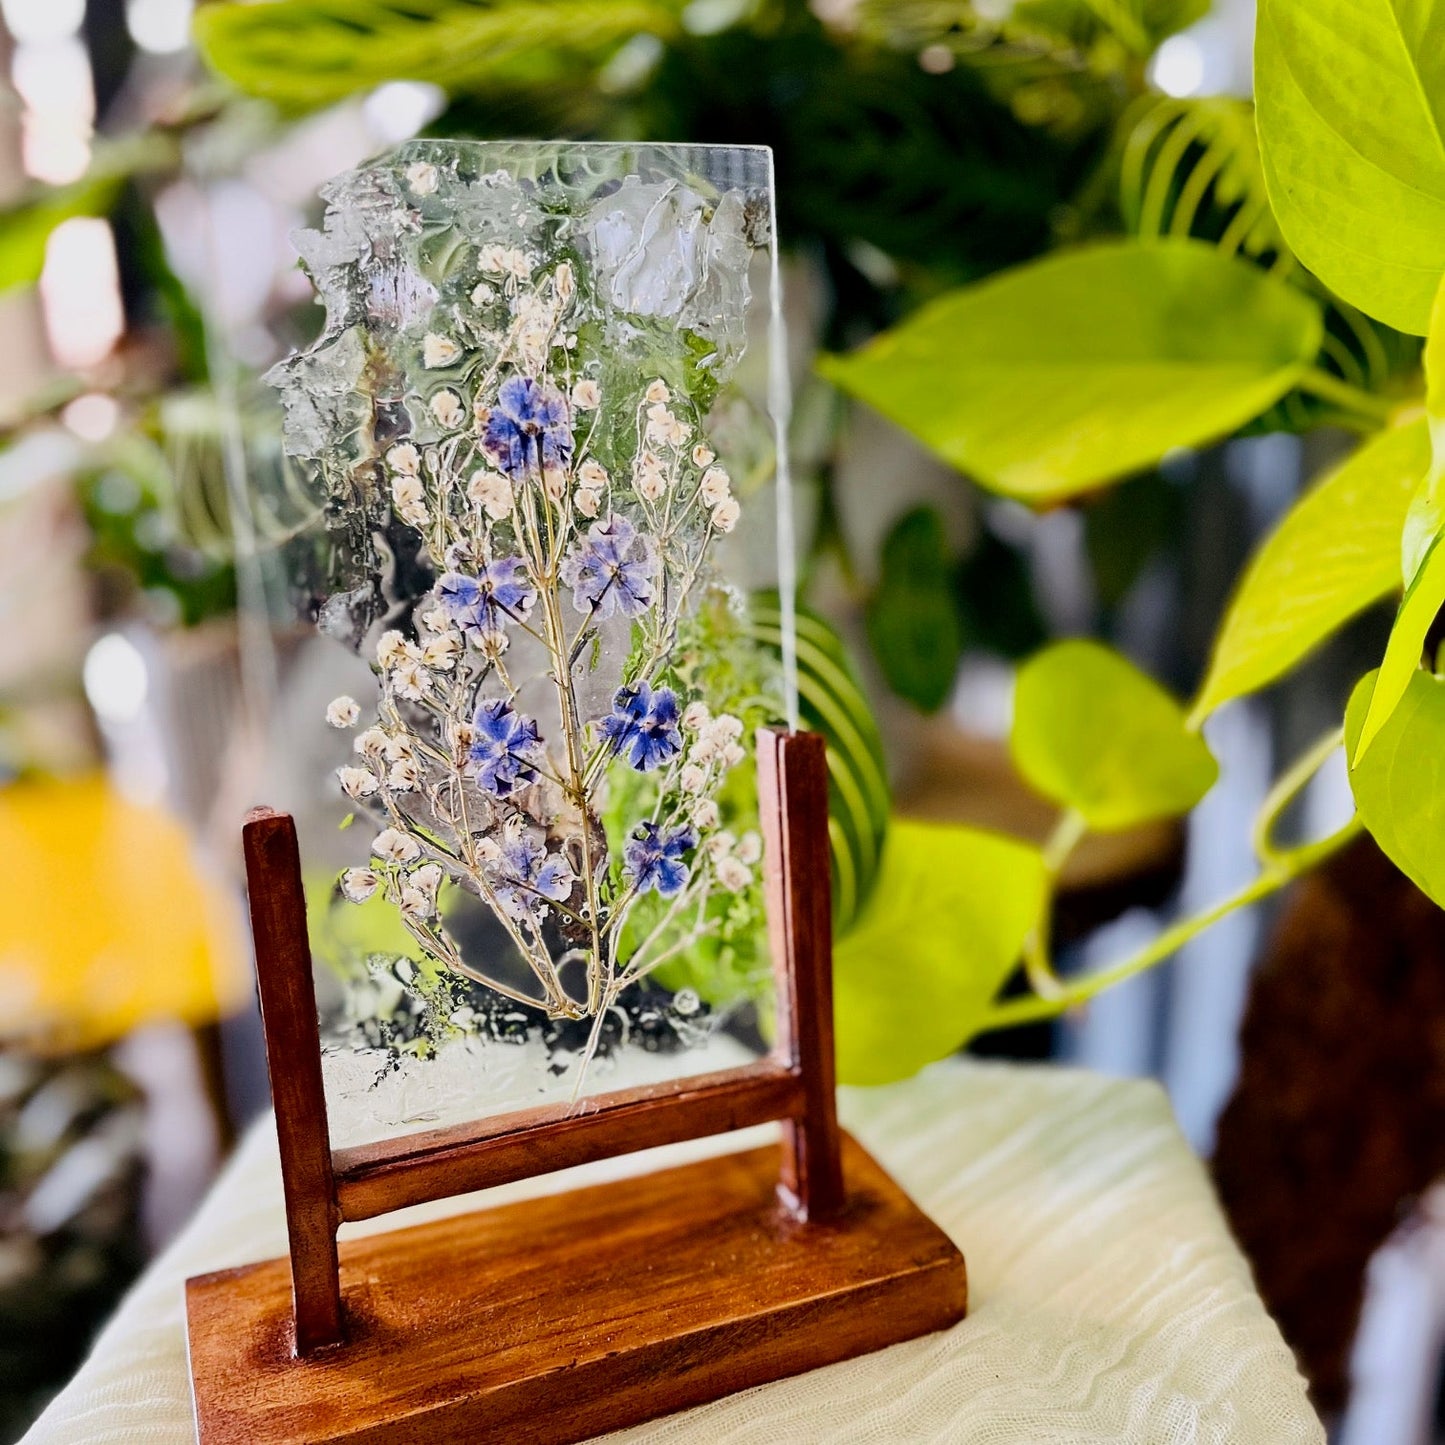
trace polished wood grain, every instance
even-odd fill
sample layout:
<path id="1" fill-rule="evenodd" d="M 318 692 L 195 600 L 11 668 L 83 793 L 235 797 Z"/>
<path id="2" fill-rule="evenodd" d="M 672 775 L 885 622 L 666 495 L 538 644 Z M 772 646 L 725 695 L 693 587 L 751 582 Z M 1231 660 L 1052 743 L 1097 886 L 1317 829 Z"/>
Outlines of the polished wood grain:
<path id="1" fill-rule="evenodd" d="M 965 1312 L 963 1256 L 840 1129 L 835 1112 L 826 754 L 821 736 L 762 732 L 757 748 L 766 896 L 777 981 L 777 1044 L 770 1059 L 745 1067 L 334 1151 L 329 1146 L 299 857 L 290 817 L 262 809 L 247 818 L 245 846 L 257 964 L 285 1191 L 291 1257 L 188 1282 L 187 1307 L 193 1381 L 202 1445 L 345 1442 L 349 1445 L 577 1440 L 952 1324 Z M 783 1121 L 783 1144 L 618 1183 L 337 1245 L 337 1224 L 642 1149 L 776 1121 Z"/>
<path id="2" fill-rule="evenodd" d="M 950 1241 L 852 1140 L 845 1140 L 847 1202 L 828 1223 L 801 1223 L 775 1196 L 780 1151 L 771 1147 L 343 1243 L 340 1257 L 350 1328 L 346 1346 L 301 1360 L 289 1351 L 287 1270 L 280 1260 L 189 1281 L 187 1308 L 201 1445 L 490 1445 L 563 1445 L 952 1325 L 964 1316 L 967 1289 L 963 1259 Z"/>
<path id="3" fill-rule="evenodd" d="M 655 1146 L 729 1132 L 800 1113 L 806 1093 L 799 1072 L 770 1060 L 750 1066 L 595 1096 L 574 1106 L 561 1104 L 508 1113 L 486 1121 L 430 1131 L 335 1151 L 333 1161 L 341 1219 L 357 1221 L 431 1199 L 452 1196 Z"/>
<path id="4" fill-rule="evenodd" d="M 251 810 L 243 826 L 243 844 L 258 986 L 272 1096 L 275 1108 L 289 1240 L 294 1310 L 293 1348 L 301 1354 L 341 1341 L 343 1333 L 335 1233 L 339 1221 L 323 1087 L 316 1007 L 298 844 L 293 819 L 269 808 Z"/>
<path id="5" fill-rule="evenodd" d="M 833 1025 L 830 871 L 826 747 L 822 735 L 765 730 L 759 734 L 757 758 L 769 935 L 775 963 L 779 1049 L 803 1082 L 802 1108 L 790 1115 L 784 1126 L 785 1147 L 780 1182 L 780 1192 L 801 1219 L 826 1220 L 843 1208 L 843 1184 L 839 1128 L 836 1113 L 835 1051 Z"/>

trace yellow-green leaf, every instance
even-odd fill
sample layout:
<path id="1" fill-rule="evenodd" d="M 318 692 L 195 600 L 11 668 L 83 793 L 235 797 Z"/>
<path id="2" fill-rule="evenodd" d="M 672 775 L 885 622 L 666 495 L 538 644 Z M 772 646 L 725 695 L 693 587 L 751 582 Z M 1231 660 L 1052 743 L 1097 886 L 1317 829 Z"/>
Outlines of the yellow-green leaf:
<path id="1" fill-rule="evenodd" d="M 1426 423 L 1422 420 L 1377 434 L 1296 502 L 1247 567 L 1217 635 L 1210 667 L 1190 719 L 1196 724 L 1228 700 L 1254 691 L 1274 681 L 1354 615 L 1401 586 L 1399 538 L 1412 493 L 1429 462 L 1430 444 Z"/>
<path id="2" fill-rule="evenodd" d="M 1201 737 L 1187 727 L 1184 711 L 1172 696 L 1118 653 L 1093 641 L 1069 640 L 1045 648 L 1022 666 L 1017 679 L 1010 747 L 1018 770 L 1035 790 L 1061 805 L 1076 810 L 1097 830 L 1119 830 L 1153 818 L 1176 816 L 1189 810 L 1214 785 L 1218 766 Z"/>
<path id="3" fill-rule="evenodd" d="M 1401 603 L 1356 741 L 1349 754 L 1357 764 L 1371 747 L 1405 693 L 1413 676 L 1418 672 L 1429 628 L 1445 600 L 1445 547 L 1437 543 L 1431 549 Z"/>
<path id="4" fill-rule="evenodd" d="M 1445 908 L 1445 679 L 1417 670 L 1409 679 L 1401 700 L 1384 724 L 1375 743 L 1351 768 L 1350 778 L 1360 819 L 1387 856 L 1435 902 Z M 1346 715 L 1347 752 L 1354 755 L 1376 680 L 1373 673 L 1360 680 L 1350 700 Z"/>
<path id="5" fill-rule="evenodd" d="M 1266 184 L 1277 220 L 1293 252 L 1335 292 L 1371 316 L 1401 330 L 1423 335 L 1445 260 L 1445 0 L 1259 0 L 1255 49 L 1255 96 Z"/>
<path id="6" fill-rule="evenodd" d="M 992 489 L 1036 504 L 1064 498 L 1153 464 L 1172 450 L 1224 437 L 1266 410 L 1288 392 L 1314 357 L 1321 339 L 1320 308 L 1310 297 L 1202 241 L 1111 242 L 1058 254 L 947 294 L 852 355 L 824 359 L 819 368 L 840 386 L 911 432 L 945 460 Z"/>
<path id="7" fill-rule="evenodd" d="M 1045 870 L 1040 852 L 1032 846 L 975 829 L 894 819 L 889 830 L 879 885 L 857 925 L 834 946 L 834 986 L 839 1078 L 845 1083 L 880 1084 L 909 1076 L 926 1064 L 956 1051 L 977 1031 L 992 1000 L 1017 961 L 1024 939 L 1040 917 L 1045 893 Z"/>
<path id="8" fill-rule="evenodd" d="M 1431 441 L 1431 457 L 1428 472 L 1421 481 L 1405 522 L 1402 541 L 1403 574 L 1407 585 L 1413 582 L 1431 546 L 1445 528 L 1445 277 L 1443 277 L 1432 308 L 1429 334 L 1424 349 L 1423 362 L 1427 385 L 1426 408 Z"/>

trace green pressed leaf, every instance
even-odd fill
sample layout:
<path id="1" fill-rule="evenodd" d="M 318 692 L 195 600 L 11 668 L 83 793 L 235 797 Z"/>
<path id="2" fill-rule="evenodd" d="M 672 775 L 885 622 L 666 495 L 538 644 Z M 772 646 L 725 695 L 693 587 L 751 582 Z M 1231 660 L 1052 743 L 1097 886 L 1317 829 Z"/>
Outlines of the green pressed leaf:
<path id="1" fill-rule="evenodd" d="M 889 823 L 891 799 L 881 734 L 843 643 L 827 622 L 800 608 L 796 625 L 800 722 L 825 737 L 829 781 L 829 823 L 835 928 L 841 933 L 852 924 L 875 886 Z M 756 594 L 749 603 L 748 631 L 753 638 L 776 653 L 781 651 L 782 629 L 776 594 Z"/>
<path id="2" fill-rule="evenodd" d="M 1259 0 L 1255 52 L 1255 95 L 1266 184 L 1279 226 L 1296 255 L 1334 291 L 1364 312 L 1401 330 L 1423 335 L 1445 263 L 1445 0 Z"/>
<path id="3" fill-rule="evenodd" d="M 1318 305 L 1302 293 L 1201 241 L 1177 240 L 1104 244 L 1055 255 L 948 294 L 849 357 L 824 358 L 820 368 L 837 384 L 911 432 L 947 461 L 997 491 L 1035 503 L 1065 498 L 1155 463 L 1170 451 L 1220 438 L 1259 415 L 1290 390 L 1319 347 L 1323 327 Z"/>
<path id="4" fill-rule="evenodd" d="M 1410 678 L 1398 705 L 1384 724 L 1372 748 L 1350 768 L 1350 779 L 1360 819 L 1386 855 L 1436 903 L 1445 907 L 1445 679 L 1417 670 Z M 1359 682 L 1348 704 L 1345 726 L 1347 754 L 1354 756 L 1377 677 L 1369 674 Z"/>
<path id="5" fill-rule="evenodd" d="M 955 682 L 964 640 L 943 526 L 938 514 L 928 507 L 908 511 L 894 526 L 883 544 L 880 581 L 868 604 L 866 618 L 869 641 L 886 680 L 894 692 L 926 712 L 936 711 L 947 699 Z"/>
<path id="6" fill-rule="evenodd" d="M 1216 639 L 1211 664 L 1190 719 L 1195 725 L 1228 700 L 1253 692 L 1277 679 L 1352 616 L 1401 586 L 1399 537 L 1411 496 L 1429 461 L 1430 443 L 1425 422 L 1421 421 L 1377 434 L 1296 502 L 1253 558 L 1240 581 Z"/>
<path id="7" fill-rule="evenodd" d="M 679 5 L 663 0 L 423 0 L 272 0 L 265 4 L 200 6 L 193 23 L 197 42 L 208 65 L 238 88 L 296 112 L 316 109 L 388 80 L 407 79 L 431 82 L 452 94 L 565 85 L 605 62 L 623 43 L 637 34 L 671 35 L 677 30 Z"/>
<path id="8" fill-rule="evenodd" d="M 834 988 L 839 1078 L 847 1084 L 879 1084 L 903 1078 L 960 1048 L 978 1029 L 993 998 L 1018 959 L 1023 941 L 1040 916 L 1045 894 L 1045 869 L 1037 848 L 976 829 L 895 819 L 891 825 L 879 886 L 857 926 L 834 946 Z"/>
<path id="9" fill-rule="evenodd" d="M 1437 543 L 1431 549 L 1405 594 L 1395 621 L 1359 733 L 1350 755 L 1356 763 L 1372 745 L 1403 696 L 1414 674 L 1419 670 L 1429 628 L 1445 600 L 1445 547 Z"/>
<path id="10" fill-rule="evenodd" d="M 1150 819 L 1175 816 L 1188 811 L 1209 790 L 1217 776 L 1217 764 L 1201 737 L 1187 727 L 1184 711 L 1171 695 L 1119 654 L 1093 641 L 1069 640 L 1050 645 L 1025 664 L 1017 678 L 1010 745 L 1014 761 L 1028 783 L 1046 797 L 1081 814 L 1092 828 L 1103 831 L 1120 830 Z"/>

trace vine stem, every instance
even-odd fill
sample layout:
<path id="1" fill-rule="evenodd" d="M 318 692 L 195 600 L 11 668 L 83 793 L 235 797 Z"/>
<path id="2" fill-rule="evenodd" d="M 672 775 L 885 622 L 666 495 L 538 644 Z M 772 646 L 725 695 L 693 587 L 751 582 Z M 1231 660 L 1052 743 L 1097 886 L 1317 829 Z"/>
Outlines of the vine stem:
<path id="1" fill-rule="evenodd" d="M 1321 859 L 1341 847 L 1363 829 L 1357 815 L 1328 837 L 1276 854 L 1276 860 L 1247 885 L 1203 911 L 1171 926 L 1145 947 L 1114 964 L 1068 983 L 1056 997 L 1027 997 L 998 1004 L 985 1016 L 979 1032 L 1051 1018 L 1091 1000 L 1098 994 L 1167 959 L 1195 937 L 1237 909 L 1272 895 L 1313 867 Z"/>
<path id="2" fill-rule="evenodd" d="M 1315 845 L 1308 845 L 1295 849 L 1279 849 L 1274 845 L 1271 834 L 1279 818 L 1324 764 L 1344 744 L 1343 725 L 1323 736 L 1286 771 L 1272 786 L 1257 814 L 1251 832 L 1252 846 L 1259 861 L 1267 867 L 1279 866 L 1282 861 Z"/>
<path id="3" fill-rule="evenodd" d="M 1066 862 L 1087 831 L 1087 821 L 1077 810 L 1070 808 L 1061 815 L 1042 852 L 1046 878 L 1045 901 L 1038 921 L 1025 940 L 1023 948 L 1023 961 L 1028 980 L 1035 993 L 1044 998 L 1059 997 L 1065 986 L 1053 967 L 1050 951 L 1053 905 L 1058 879 Z"/>
<path id="4" fill-rule="evenodd" d="M 1394 403 L 1350 383 L 1318 367 L 1309 367 L 1302 373 L 1297 384 L 1300 390 L 1323 400 L 1335 403 L 1349 413 L 1373 420 L 1382 425 L 1389 422 L 1395 409 Z"/>

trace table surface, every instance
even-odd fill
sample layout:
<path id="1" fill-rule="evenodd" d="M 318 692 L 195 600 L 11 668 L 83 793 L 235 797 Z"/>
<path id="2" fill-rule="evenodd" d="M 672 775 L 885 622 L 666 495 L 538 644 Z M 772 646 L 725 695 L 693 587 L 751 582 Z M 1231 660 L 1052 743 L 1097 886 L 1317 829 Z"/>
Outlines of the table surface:
<path id="1" fill-rule="evenodd" d="M 1228 1233 L 1204 1171 L 1183 1139 L 1158 1086 L 1063 1069 L 967 1062 L 939 1064 L 912 1081 L 882 1089 L 841 1091 L 843 1121 L 961 1246 L 970 1266 L 970 1318 L 952 1330 L 770 1385 L 606 1438 L 610 1441 L 769 1445 L 785 1442 L 947 1442 L 951 1445 L 1224 1445 L 1288 1445 L 1325 1440 L 1291 1355 L 1252 1287 L 1248 1267 Z M 27 1435 L 21 1445 L 187 1445 L 194 1440 L 186 1360 L 182 1288 L 186 1276 L 284 1253 L 285 1236 L 274 1128 L 267 1120 L 249 1134 L 190 1226 L 142 1277 L 97 1342 L 90 1359 Z M 769 1131 L 660 1150 L 400 1213 L 355 1229 L 396 1226 L 507 1198 L 521 1198 L 761 1141 Z"/>

